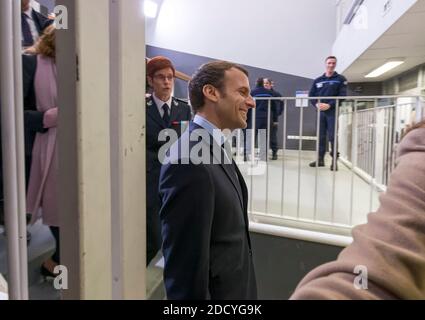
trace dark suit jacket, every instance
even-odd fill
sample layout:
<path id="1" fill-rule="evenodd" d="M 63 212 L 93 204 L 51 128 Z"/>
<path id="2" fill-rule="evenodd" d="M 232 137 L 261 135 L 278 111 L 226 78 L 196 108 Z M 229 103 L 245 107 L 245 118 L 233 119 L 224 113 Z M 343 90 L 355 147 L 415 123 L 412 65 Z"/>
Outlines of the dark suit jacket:
<path id="1" fill-rule="evenodd" d="M 229 299 L 257 299 L 257 292 L 248 225 L 247 207 L 248 203 L 248 192 L 243 178 L 235 164 L 212 164 L 214 142 L 209 134 L 208 139 L 201 142 L 211 160 L 209 163 L 196 165 L 191 162 L 187 164 L 166 164 L 162 166 L 159 191 L 162 201 L 160 216 L 162 226 L 163 252 L 165 260 L 164 278 L 168 299 L 190 299 L 201 300 L 210 298 L 214 300 Z M 190 151 L 196 145 L 196 141 L 189 142 L 189 135 L 197 136 L 195 130 L 201 128 L 192 122 L 189 131 L 185 132 L 178 142 L 170 148 L 170 159 L 188 160 L 188 156 L 179 154 L 178 149 L 186 143 Z M 218 150 L 222 150 L 217 144 Z"/>
<path id="2" fill-rule="evenodd" d="M 23 63 L 23 78 L 24 112 L 25 141 L 25 155 L 31 158 L 33 145 L 36 133 L 44 133 L 48 131 L 43 126 L 43 122 L 44 112 L 37 111 L 36 102 L 36 98 L 34 86 L 34 81 L 37 64 L 37 56 L 22 55 Z"/>
<path id="3" fill-rule="evenodd" d="M 36 104 L 36 100 L 34 88 L 34 80 L 37 63 L 37 56 L 22 55 L 23 71 L 23 89 L 24 111 L 24 121 L 25 153 L 26 183 L 28 183 L 30 169 L 32 149 L 36 133 L 38 132 L 43 133 L 47 131 L 43 127 L 43 119 L 44 113 L 37 111 Z M 2 161 L 2 151 L 0 147 L 0 200 L 3 200 L 3 184 Z M 0 139 L 1 137 L 1 120 L 0 122 Z"/>
<path id="4" fill-rule="evenodd" d="M 156 212 L 159 212 L 159 205 L 158 186 L 161 164 L 158 158 L 158 150 L 167 142 L 162 142 L 158 141 L 159 133 L 163 130 L 168 128 L 161 117 L 154 99 L 151 97 L 146 100 L 146 111 L 147 153 L 146 155 L 147 159 L 146 163 L 147 175 L 147 208 Z M 185 102 L 173 97 L 170 117 L 172 130 L 173 129 L 177 131 L 179 137 L 181 134 L 181 128 L 187 127 L 187 123 L 191 120 L 191 110 L 189 105 Z"/>
<path id="5" fill-rule="evenodd" d="M 32 17 L 37 29 L 38 33 L 41 35 L 45 29 L 46 28 L 54 22 L 54 21 L 50 19 L 42 14 L 34 10 L 32 10 Z"/>

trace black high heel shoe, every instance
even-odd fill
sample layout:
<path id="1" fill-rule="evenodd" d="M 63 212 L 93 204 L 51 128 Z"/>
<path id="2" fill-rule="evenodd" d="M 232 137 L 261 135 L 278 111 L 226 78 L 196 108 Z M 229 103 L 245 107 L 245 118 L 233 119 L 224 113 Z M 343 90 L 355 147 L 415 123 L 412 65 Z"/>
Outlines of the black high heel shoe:
<path id="1" fill-rule="evenodd" d="M 43 277 L 45 281 L 50 280 L 51 280 L 55 279 L 57 275 L 56 275 L 48 270 L 48 269 L 43 266 L 45 265 L 42 265 L 40 269 L 41 274 Z"/>

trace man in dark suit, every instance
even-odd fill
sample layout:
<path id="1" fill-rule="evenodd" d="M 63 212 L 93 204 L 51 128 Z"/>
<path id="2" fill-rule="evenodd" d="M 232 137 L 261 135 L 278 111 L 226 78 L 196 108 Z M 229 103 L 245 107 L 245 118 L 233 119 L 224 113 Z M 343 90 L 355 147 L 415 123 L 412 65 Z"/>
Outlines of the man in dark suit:
<path id="1" fill-rule="evenodd" d="M 29 47 L 35 44 L 38 39 L 46 28 L 53 23 L 53 20 L 46 17 L 40 13 L 34 10 L 31 6 L 31 0 L 21 0 L 21 16 L 22 38 L 22 47 Z"/>
<path id="2" fill-rule="evenodd" d="M 243 178 L 231 155 L 229 132 L 239 128 L 246 128 L 248 110 L 256 106 L 251 95 L 247 71 L 238 65 L 218 60 L 202 66 L 194 76 L 189 85 L 189 90 L 191 105 L 196 115 L 190 127 L 170 149 L 161 170 L 159 193 L 162 201 L 160 216 L 162 226 L 163 252 L 165 261 L 164 280 L 168 299 L 193 299 L 198 300 L 209 299 L 257 299 L 257 293 L 247 215 L 248 195 L 247 188 Z"/>
<path id="3" fill-rule="evenodd" d="M 167 129 L 175 130 L 179 137 L 191 118 L 191 111 L 190 107 L 186 102 L 172 97 L 172 93 L 174 85 L 175 69 L 170 60 L 164 57 L 159 56 L 150 60 L 147 65 L 147 77 L 149 85 L 152 89 L 153 93 L 146 101 L 147 151 L 147 186 L 146 184 L 147 195 L 147 266 L 161 248 L 161 240 L 159 214 L 160 199 L 158 193 L 158 186 L 161 164 L 158 158 L 158 153 L 162 146 L 166 143 L 159 140 L 160 132 Z"/>

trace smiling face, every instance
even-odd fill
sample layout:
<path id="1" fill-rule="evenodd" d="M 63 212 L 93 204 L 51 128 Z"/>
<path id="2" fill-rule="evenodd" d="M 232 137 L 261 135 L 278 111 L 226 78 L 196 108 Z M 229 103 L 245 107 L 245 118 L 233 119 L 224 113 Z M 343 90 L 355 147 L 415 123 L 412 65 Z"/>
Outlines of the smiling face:
<path id="1" fill-rule="evenodd" d="M 171 96 L 173 90 L 174 84 L 174 74 L 172 68 L 164 68 L 156 71 L 152 77 L 148 76 L 148 80 L 149 84 L 153 89 L 154 95 L 163 101 L 168 101 Z"/>
<path id="2" fill-rule="evenodd" d="M 332 75 L 335 71 L 337 63 L 337 60 L 333 58 L 330 58 L 326 60 L 326 72 L 328 75 Z"/>
<path id="3" fill-rule="evenodd" d="M 249 109 L 255 107 L 255 102 L 250 93 L 249 79 L 243 72 L 235 68 L 226 71 L 223 89 L 219 91 L 216 107 L 216 113 L 219 120 L 221 129 L 228 129 L 233 130 L 247 127 L 247 114 Z"/>
<path id="4" fill-rule="evenodd" d="M 269 79 L 265 78 L 264 81 L 264 88 L 270 90 L 272 89 L 271 81 Z"/>

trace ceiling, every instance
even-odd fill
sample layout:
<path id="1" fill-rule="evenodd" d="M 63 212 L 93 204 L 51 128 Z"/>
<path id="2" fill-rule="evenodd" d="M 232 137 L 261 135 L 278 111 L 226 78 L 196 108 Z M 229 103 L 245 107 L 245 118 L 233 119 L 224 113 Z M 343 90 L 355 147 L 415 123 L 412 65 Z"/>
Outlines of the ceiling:
<path id="1" fill-rule="evenodd" d="M 417 66 L 425 63 L 425 0 L 420 0 L 392 26 L 370 47 L 347 69 L 343 72 L 351 82 L 371 82 L 384 81 L 413 68 Z M 382 65 L 390 58 L 401 58 L 405 58 L 405 63 L 377 78 L 365 78 L 364 76 L 373 70 Z"/>

